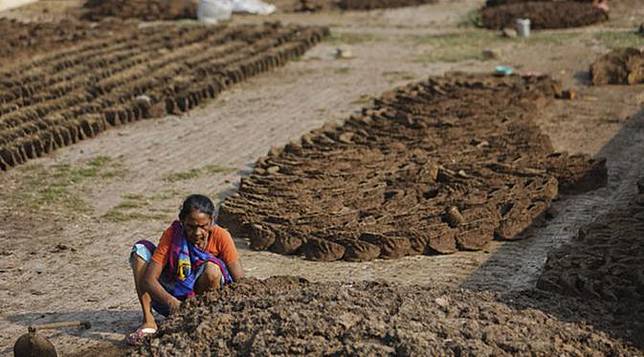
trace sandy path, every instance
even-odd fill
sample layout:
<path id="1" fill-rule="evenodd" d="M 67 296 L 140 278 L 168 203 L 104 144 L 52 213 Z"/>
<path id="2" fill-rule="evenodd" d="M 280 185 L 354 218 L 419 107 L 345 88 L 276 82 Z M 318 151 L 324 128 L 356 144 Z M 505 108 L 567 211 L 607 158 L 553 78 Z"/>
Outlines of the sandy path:
<path id="1" fill-rule="evenodd" d="M 533 282 L 548 251 L 570 237 L 576 227 L 610 208 L 608 200 L 630 194 L 630 180 L 643 169 L 632 157 L 643 150 L 642 114 L 621 131 L 627 117 L 636 113 L 643 104 L 637 88 L 620 88 L 608 95 L 607 89 L 583 88 L 584 82 L 574 75 L 585 70 L 595 54 L 606 50 L 599 44 L 589 52 L 584 43 L 541 44 L 515 52 L 506 43 L 490 45 L 501 54 L 501 59 L 485 62 L 467 60 L 456 63 L 437 63 L 417 60 L 434 48 L 422 41 L 424 35 L 449 31 L 464 31 L 455 26 L 469 10 L 482 2 L 469 0 L 405 9 L 354 14 L 281 15 L 285 21 L 330 24 L 337 38 L 314 47 L 301 60 L 238 85 L 208 105 L 184 116 L 145 121 L 110 130 L 94 139 L 60 150 L 33 163 L 47 166 L 63 163 L 79 165 L 101 154 L 120 160 L 127 173 L 120 179 L 94 182 L 90 193 L 77 193 L 94 207 L 86 216 L 45 218 L 22 216 L 0 205 L 0 240 L 4 245 L 0 268 L 0 355 L 9 353 L 14 340 L 28 324 L 80 318 L 92 320 L 93 330 L 81 333 L 70 330 L 48 333 L 60 352 L 73 352 L 101 341 L 118 344 L 124 333 L 136 327 L 139 317 L 138 306 L 126 260 L 129 246 L 138 239 L 157 239 L 187 192 L 203 192 L 220 199 L 233 190 L 241 175 L 248 171 L 255 159 L 275 145 L 282 145 L 329 120 L 343 119 L 365 104 L 367 96 L 375 96 L 396 85 L 451 70 L 487 70 L 503 62 L 560 76 L 567 85 L 579 86 L 583 99 L 575 102 L 559 102 L 545 111 L 541 125 L 559 149 L 609 156 L 610 186 L 600 192 L 560 200 L 562 212 L 548 227 L 535 229 L 532 239 L 519 242 L 491 245 L 489 252 L 467 253 L 433 257 L 419 256 L 392 261 L 315 263 L 298 258 L 247 250 L 245 241 L 237 239 L 247 275 L 262 278 L 282 274 L 299 275 L 312 280 L 341 280 L 383 279 L 422 284 L 442 284 L 499 289 L 528 287 Z M 163 212 L 165 219 L 111 222 L 103 217 L 129 194 L 152 195 L 163 193 L 165 198 L 151 202 L 146 209 Z M 163 177 L 207 165 L 218 165 L 234 169 L 233 173 L 208 175 L 170 183 Z M 28 176 L 30 171 L 20 168 L 1 175 L 0 182 L 4 188 Z M 354 60 L 335 60 L 332 55 L 337 45 L 350 45 Z M 60 242 L 77 250 L 50 253 Z M 546 48 L 551 55 L 540 56 Z M 249 17 L 238 21 L 257 21 Z"/>

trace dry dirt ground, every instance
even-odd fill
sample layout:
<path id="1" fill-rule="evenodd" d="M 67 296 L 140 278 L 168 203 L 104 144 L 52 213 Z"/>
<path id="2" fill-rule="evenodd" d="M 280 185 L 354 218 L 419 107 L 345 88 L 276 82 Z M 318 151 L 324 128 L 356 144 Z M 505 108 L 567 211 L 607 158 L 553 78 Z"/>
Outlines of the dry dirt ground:
<path id="1" fill-rule="evenodd" d="M 126 258 L 132 243 L 142 238 L 156 240 L 175 215 L 182 199 L 190 192 L 206 193 L 219 201 L 234 190 L 241 176 L 249 172 L 252 163 L 274 145 L 283 145 L 323 123 L 348 117 L 375 96 L 395 86 L 449 71 L 491 71 L 498 64 L 510 64 L 519 71 L 547 72 L 578 91 L 577 100 L 559 101 L 544 110 L 538 123 L 558 149 L 608 158 L 609 186 L 587 194 L 562 198 L 554 204 L 560 214 L 545 227 L 532 227 L 521 242 L 493 243 L 486 252 L 463 252 L 445 256 L 417 256 L 391 261 L 319 263 L 248 249 L 244 237 L 235 237 L 247 276 L 259 278 L 288 274 L 316 281 L 386 280 L 406 284 L 434 285 L 503 291 L 534 287 L 548 252 L 570 239 L 579 226 L 627 201 L 635 194 L 635 179 L 644 175 L 644 87 L 589 87 L 588 67 L 595 57 L 618 45 L 642 46 L 642 39 L 631 33 L 638 20 L 644 18 L 644 8 L 615 4 L 610 22 L 586 28 L 535 33 L 530 39 L 504 39 L 491 32 L 468 27 L 468 16 L 484 1 L 462 0 L 410 8 L 364 12 L 271 15 L 285 22 L 329 25 L 333 36 L 304 55 L 302 59 L 238 85 L 205 106 L 184 115 L 144 121 L 109 130 L 98 137 L 73 145 L 0 175 L 0 355 L 10 354 L 14 341 L 30 325 L 70 319 L 89 319 L 94 327 L 84 332 L 68 329 L 44 333 L 63 354 L 80 353 L 90 347 L 102 351 L 121 348 L 124 335 L 137 327 L 141 316 Z M 14 18 L 44 20 L 60 16 L 71 2 L 49 1 L 5 14 Z M 350 48 L 354 59 L 334 59 L 336 47 Z M 233 22 L 264 21 L 250 16 L 238 16 Z M 492 49 L 496 58 L 485 60 L 481 50 Z"/>

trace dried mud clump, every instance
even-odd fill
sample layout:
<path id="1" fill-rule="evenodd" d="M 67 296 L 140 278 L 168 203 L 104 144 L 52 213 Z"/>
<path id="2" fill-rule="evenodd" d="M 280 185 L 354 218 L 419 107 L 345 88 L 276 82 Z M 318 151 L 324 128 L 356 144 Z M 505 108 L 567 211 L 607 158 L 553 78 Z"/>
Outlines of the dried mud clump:
<path id="1" fill-rule="evenodd" d="M 284 26 L 278 23 L 266 23 L 262 25 L 180 26 L 169 24 L 139 29 L 125 27 L 104 38 L 82 40 L 54 51 L 48 51 L 33 59 L 8 63 L 0 69 L 0 170 L 5 170 L 58 148 L 98 134 L 107 128 L 146 118 L 184 112 L 216 96 L 228 87 L 247 78 L 279 66 L 300 55 L 328 34 L 328 28 L 296 26 Z"/>
<path id="2" fill-rule="evenodd" d="M 249 237 L 251 248 L 285 254 L 301 254 L 309 259 L 327 261 L 337 260 L 364 261 L 376 258 L 392 259 L 417 254 L 453 253 L 458 250 L 480 250 L 494 237 L 510 240 L 522 238 L 520 233 L 536 220 L 541 220 L 550 203 L 560 191 L 572 193 L 588 191 L 606 184 L 605 161 L 554 152 L 550 141 L 530 119 L 559 91 L 559 84 L 545 77 L 512 77 L 506 78 L 455 75 L 443 78 L 434 78 L 387 93 L 359 115 L 353 116 L 342 125 L 330 124 L 304 135 L 301 140 L 273 150 L 257 161 L 254 172 L 242 180 L 238 194 L 227 199 L 220 208 L 219 221 L 235 234 Z"/>
<path id="3" fill-rule="evenodd" d="M 519 18 L 529 18 L 531 21 L 531 29 L 551 29 L 568 28 L 585 26 L 604 21 L 608 19 L 608 15 L 603 11 L 592 6 L 591 3 L 571 1 L 548 1 L 544 2 L 514 2 L 502 5 L 484 7 L 481 11 L 481 20 L 484 27 L 492 29 L 501 29 L 507 27 L 514 27 L 515 20 Z"/>
<path id="4" fill-rule="evenodd" d="M 620 84 L 626 84 L 631 85 L 644 83 L 644 50 L 640 50 L 633 48 L 623 48 L 614 50 L 611 52 L 598 58 L 590 67 L 590 71 L 593 85 Z"/>
<path id="5" fill-rule="evenodd" d="M 85 10 L 83 17 L 89 20 L 97 20 L 104 17 L 133 18 L 149 21 L 158 20 L 172 20 L 186 18 L 196 18 L 198 1 L 188 0 L 87 0 L 83 6 Z"/>
<path id="6" fill-rule="evenodd" d="M 293 277 L 274 277 L 264 281 L 247 279 L 221 290 L 188 301 L 177 315 L 171 317 L 162 324 L 158 334 L 138 350 L 132 356 L 167 355 L 197 356 L 212 355 L 374 355 L 384 356 L 432 355 L 451 356 L 476 355 L 560 355 L 564 352 L 570 355 L 635 355 L 637 351 L 580 320 L 580 313 L 592 307 L 595 314 L 603 314 L 602 308 L 573 299 L 541 295 L 537 298 L 525 294 L 503 297 L 494 294 L 413 286 L 403 286 L 378 282 L 341 283 L 334 282 L 312 283 Z M 566 307 L 566 315 L 559 319 L 558 305 Z M 547 313 L 539 310 L 544 306 L 549 307 Z"/>

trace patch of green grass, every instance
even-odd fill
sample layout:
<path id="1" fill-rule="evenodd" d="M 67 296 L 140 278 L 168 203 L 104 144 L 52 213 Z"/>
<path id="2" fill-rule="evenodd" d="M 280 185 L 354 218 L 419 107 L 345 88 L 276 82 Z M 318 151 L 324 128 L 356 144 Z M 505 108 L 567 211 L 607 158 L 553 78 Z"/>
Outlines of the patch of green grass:
<path id="1" fill-rule="evenodd" d="M 174 182 L 189 180 L 197 178 L 205 175 L 209 175 L 221 173 L 227 174 L 235 171 L 235 169 L 230 167 L 226 167 L 218 165 L 207 165 L 200 168 L 195 168 L 187 171 L 181 172 L 176 172 L 168 175 L 164 177 L 164 181 L 173 183 Z"/>
<path id="2" fill-rule="evenodd" d="M 480 15 L 479 9 L 473 9 L 466 13 L 457 23 L 457 27 L 464 28 L 472 28 L 470 27 L 482 28 L 483 24 Z"/>
<path id="3" fill-rule="evenodd" d="M 632 47 L 638 48 L 644 45 L 644 41 L 641 35 L 631 31 L 626 32 L 601 32 L 594 35 L 596 39 L 600 41 L 603 45 L 610 49 L 615 49 L 619 48 Z"/>
<path id="4" fill-rule="evenodd" d="M 352 101 L 351 104 L 358 104 L 365 105 L 370 103 L 373 99 L 373 97 L 369 95 L 361 95 L 360 97 L 355 100 Z"/>
<path id="5" fill-rule="evenodd" d="M 484 49 L 493 47 L 500 44 L 509 42 L 508 40 L 500 37 L 496 33 L 487 31 L 467 31 L 469 32 L 434 35 L 425 35 L 413 36 L 411 39 L 416 46 L 431 46 L 430 50 L 416 57 L 415 61 L 422 63 L 447 62 L 459 62 L 469 60 L 486 60 L 482 53 Z"/>
<path id="6" fill-rule="evenodd" d="M 60 164 L 47 167 L 40 165 L 28 165 L 24 167 L 25 176 L 20 182 L 14 191 L 8 197 L 10 204 L 26 207 L 34 211 L 47 210 L 69 213 L 82 213 L 90 210 L 90 206 L 83 200 L 82 195 L 88 188 L 90 183 L 97 179 L 106 179 L 123 176 L 126 172 L 120 163 L 106 156 L 99 156 L 84 164 L 77 166 L 66 164 Z"/>
<path id="7" fill-rule="evenodd" d="M 336 32 L 332 32 L 330 36 L 324 40 L 334 45 L 344 44 L 349 45 L 353 45 L 362 43 L 371 42 L 375 41 L 378 37 L 374 34 L 362 33 L 354 33 L 344 32 L 340 33 Z"/>
<path id="8" fill-rule="evenodd" d="M 416 79 L 416 77 L 413 73 L 405 71 L 385 71 L 381 73 L 383 77 L 396 80 L 411 80 Z"/>
<path id="9" fill-rule="evenodd" d="M 349 67 L 340 67 L 342 68 L 338 68 L 334 69 L 334 73 L 337 74 L 346 74 L 350 72 L 351 70 L 351 68 Z"/>
<path id="10" fill-rule="evenodd" d="M 530 34 L 530 37 L 523 39 L 519 39 L 523 43 L 531 45 L 544 44 L 549 44 L 561 46 L 575 41 L 584 34 L 573 32 L 553 32 L 549 31 L 547 32 L 534 32 Z"/>
<path id="11" fill-rule="evenodd" d="M 145 202 L 143 202 L 136 200 L 125 200 L 113 208 L 122 210 L 124 209 L 141 208 L 145 206 Z"/>
<path id="12" fill-rule="evenodd" d="M 125 222 L 135 220 L 139 221 L 142 220 L 164 220 L 169 218 L 170 213 L 156 213 L 150 212 L 132 211 L 114 210 L 110 210 L 102 217 L 112 222 Z"/>
<path id="13" fill-rule="evenodd" d="M 141 200 L 145 199 L 145 196 L 141 194 L 140 194 L 127 193 L 122 195 L 122 198 L 129 200 Z"/>
<path id="14" fill-rule="evenodd" d="M 169 199 L 173 199 L 180 193 L 175 190 L 165 190 L 148 195 L 127 193 L 122 195 L 123 201 L 108 211 L 103 217 L 108 220 L 114 222 L 122 222 L 132 220 L 147 220 L 166 219 L 173 213 L 165 208 L 152 207 L 153 202 L 163 201 Z"/>

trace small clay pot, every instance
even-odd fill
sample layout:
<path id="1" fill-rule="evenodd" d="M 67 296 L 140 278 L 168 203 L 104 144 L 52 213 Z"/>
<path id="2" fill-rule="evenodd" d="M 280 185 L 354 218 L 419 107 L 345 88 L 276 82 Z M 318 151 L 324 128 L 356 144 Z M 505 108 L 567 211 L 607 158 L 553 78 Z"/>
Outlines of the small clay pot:
<path id="1" fill-rule="evenodd" d="M 53 344 L 45 338 L 35 333 L 35 331 L 31 331 L 18 338 L 18 339 L 14 345 L 14 357 L 57 357 L 57 353 Z"/>

